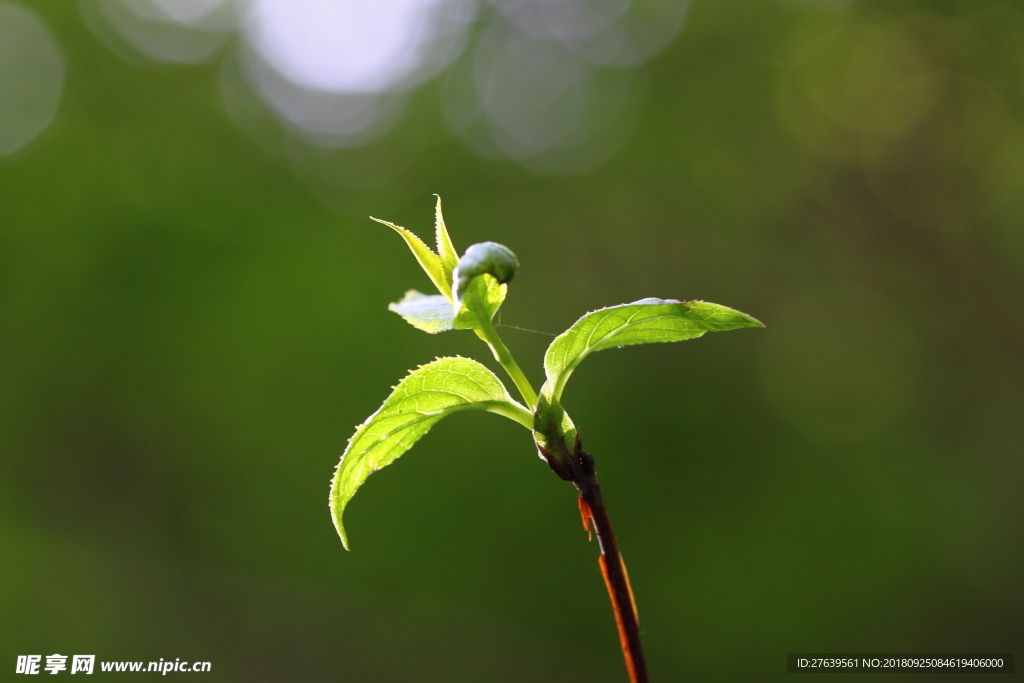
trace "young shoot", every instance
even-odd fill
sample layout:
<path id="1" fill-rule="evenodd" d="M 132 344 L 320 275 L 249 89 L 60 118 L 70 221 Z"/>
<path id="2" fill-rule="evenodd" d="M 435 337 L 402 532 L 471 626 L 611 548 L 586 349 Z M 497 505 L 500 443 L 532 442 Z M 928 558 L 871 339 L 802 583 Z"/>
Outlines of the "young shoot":
<path id="1" fill-rule="evenodd" d="M 493 322 L 519 265 L 514 252 L 492 241 L 473 245 L 459 258 L 446 229 L 439 197 L 435 209 L 436 253 L 411 231 L 386 221 L 373 219 L 394 229 L 403 238 L 439 293 L 427 295 L 412 289 L 389 307 L 416 328 L 429 333 L 468 329 L 485 342 L 516 388 L 518 401 L 495 374 L 475 360 L 459 357 L 444 357 L 408 372 L 377 411 L 356 428 L 335 472 L 330 492 L 330 507 L 336 529 L 346 549 L 350 547 L 341 516 L 352 497 L 370 474 L 394 462 L 446 415 L 465 410 L 482 410 L 505 416 L 530 431 L 538 454 L 559 477 L 575 485 L 585 530 L 596 532 L 600 547 L 599 563 L 612 603 L 630 683 L 647 683 L 648 678 L 640 642 L 636 607 L 626 570 L 599 486 L 593 457 L 583 450 L 579 432 L 562 405 L 562 397 L 571 374 L 590 353 L 615 347 L 692 339 L 709 332 L 763 326 L 759 321 L 739 311 L 708 302 L 650 298 L 589 312 L 552 341 L 543 358 L 546 380 L 537 393 L 499 336 Z"/>

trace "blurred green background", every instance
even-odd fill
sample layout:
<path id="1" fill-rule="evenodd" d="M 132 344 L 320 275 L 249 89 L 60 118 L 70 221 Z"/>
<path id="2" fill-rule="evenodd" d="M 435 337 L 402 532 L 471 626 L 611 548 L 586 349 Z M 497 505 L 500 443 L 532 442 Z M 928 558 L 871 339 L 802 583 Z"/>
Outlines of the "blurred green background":
<path id="1" fill-rule="evenodd" d="M 440 355 L 468 355 L 495 366 L 485 347 L 468 331 L 425 336 L 385 309 L 407 289 L 430 286 L 399 237 L 365 217 L 376 215 L 430 235 L 434 192 L 441 194 L 456 248 L 491 239 L 512 247 L 522 264 L 502 313 L 504 324 L 557 334 L 588 310 L 651 296 L 716 301 L 763 319 L 768 328 L 596 354 L 573 376 L 564 399 L 595 457 L 636 593 L 653 681 L 782 680 L 788 651 L 1001 652 L 1024 643 L 1024 91 L 1024 15 L 1009 2 L 695 0 L 679 35 L 631 74 L 615 147 L 600 159 L 558 168 L 466 145 L 444 114 L 470 52 L 415 88 L 390 127 L 362 144 L 323 146 L 295 133 L 249 92 L 230 97 L 234 42 L 196 66 L 121 57 L 90 30 L 85 4 L 25 2 L 50 31 L 64 58 L 63 89 L 52 125 L 0 161 L 0 633 L 6 677 L 19 653 L 95 653 L 100 660 L 207 659 L 217 681 L 623 681 L 625 676 L 594 544 L 581 531 L 573 490 L 538 460 L 527 433 L 492 414 L 461 414 L 441 423 L 396 465 L 370 478 L 345 515 L 354 551 L 342 550 L 326 508 L 329 479 L 348 438 L 408 369 Z M 505 327 L 504 338 L 535 383 L 548 336 Z M 479 35 L 493 18 L 483 11 L 469 30 Z"/>

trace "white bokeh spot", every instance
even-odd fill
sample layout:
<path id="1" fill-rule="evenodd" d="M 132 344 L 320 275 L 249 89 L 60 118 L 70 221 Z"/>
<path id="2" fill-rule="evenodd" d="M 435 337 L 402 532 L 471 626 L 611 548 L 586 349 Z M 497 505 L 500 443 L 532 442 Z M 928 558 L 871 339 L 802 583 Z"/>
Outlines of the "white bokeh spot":
<path id="1" fill-rule="evenodd" d="M 12 154 L 29 143 L 51 124 L 57 113 L 63 86 L 65 66 L 61 50 L 46 24 L 32 11 L 20 5 L 0 1 L 0 156 Z"/>
<path id="2" fill-rule="evenodd" d="M 264 60 L 290 81 L 301 87 L 334 92 L 377 93 L 393 88 L 412 75 L 423 62 L 433 39 L 432 13 L 438 3 L 427 0 L 375 0 L 371 2 L 356 0 L 254 0 L 247 18 L 245 30 L 250 43 Z"/>

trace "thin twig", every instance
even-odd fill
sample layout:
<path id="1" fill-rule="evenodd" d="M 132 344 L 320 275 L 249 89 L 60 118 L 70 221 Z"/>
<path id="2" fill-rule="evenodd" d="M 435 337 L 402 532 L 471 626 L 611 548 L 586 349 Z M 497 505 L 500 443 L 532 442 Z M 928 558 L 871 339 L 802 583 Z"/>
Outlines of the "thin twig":
<path id="1" fill-rule="evenodd" d="M 635 601 L 624 562 L 618 549 L 617 542 L 608 513 L 601 494 L 591 455 L 580 451 L 582 476 L 576 477 L 572 480 L 579 492 L 579 502 L 585 530 L 590 531 L 591 520 L 601 548 L 599 562 L 616 618 L 621 646 L 631 683 L 648 683 L 648 676 L 640 639 L 638 617 Z"/>

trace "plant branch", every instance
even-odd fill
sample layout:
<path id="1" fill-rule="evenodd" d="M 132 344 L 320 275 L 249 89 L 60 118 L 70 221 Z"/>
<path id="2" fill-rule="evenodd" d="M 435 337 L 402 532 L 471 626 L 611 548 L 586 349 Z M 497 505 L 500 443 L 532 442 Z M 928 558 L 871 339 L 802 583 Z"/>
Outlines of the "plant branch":
<path id="1" fill-rule="evenodd" d="M 631 683 L 648 683 L 648 676 L 640 639 L 637 611 L 626 568 L 618 549 L 617 542 L 600 490 L 595 473 L 586 480 L 574 482 L 579 492 L 581 512 L 592 520 L 601 549 L 599 562 L 615 615 L 624 659 Z"/>
<path id="2" fill-rule="evenodd" d="M 637 609 L 626 569 L 600 489 L 592 456 L 581 449 L 581 445 L 578 439 L 574 449 L 575 454 L 559 461 L 538 444 L 538 449 L 558 476 L 573 483 L 579 492 L 579 505 L 585 530 L 590 531 L 592 522 L 601 550 L 599 562 L 615 615 L 622 650 L 631 683 L 649 683 L 640 637 Z"/>

